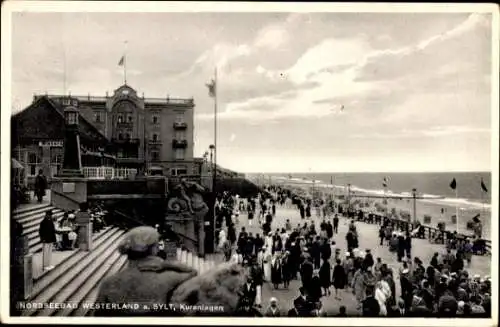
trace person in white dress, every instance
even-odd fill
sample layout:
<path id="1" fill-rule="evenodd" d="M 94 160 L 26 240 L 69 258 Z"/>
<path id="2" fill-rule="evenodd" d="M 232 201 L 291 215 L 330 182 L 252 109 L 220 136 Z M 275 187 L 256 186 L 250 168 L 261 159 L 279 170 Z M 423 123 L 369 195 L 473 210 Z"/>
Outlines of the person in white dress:
<path id="1" fill-rule="evenodd" d="M 264 280 L 268 282 L 272 281 L 271 280 L 271 276 L 272 268 L 271 270 L 272 264 L 272 257 L 271 248 L 270 246 L 266 246 L 266 249 L 264 253 Z"/>
<path id="2" fill-rule="evenodd" d="M 225 233 L 224 229 L 221 229 L 219 233 L 218 248 L 220 251 L 223 248 L 224 244 L 225 243 L 227 239 L 226 232 Z"/>

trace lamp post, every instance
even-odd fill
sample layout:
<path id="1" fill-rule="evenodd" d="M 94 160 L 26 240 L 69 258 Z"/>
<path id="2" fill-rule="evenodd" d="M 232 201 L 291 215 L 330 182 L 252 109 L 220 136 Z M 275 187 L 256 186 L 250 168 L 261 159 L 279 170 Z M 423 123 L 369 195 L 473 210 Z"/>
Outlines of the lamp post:
<path id="1" fill-rule="evenodd" d="M 80 142 L 78 129 L 79 121 L 79 110 L 72 106 L 69 106 L 64 109 L 65 129 L 64 151 L 62 171 L 60 177 L 84 177 L 82 166 L 80 148 Z"/>
<path id="2" fill-rule="evenodd" d="M 217 201 L 216 184 L 216 177 L 217 171 L 216 162 L 212 159 L 214 159 L 214 153 L 216 150 L 215 145 L 211 144 L 209 147 L 210 153 L 210 158 L 212 170 L 212 192 L 213 202 L 212 206 L 213 210 L 213 222 L 212 220 L 213 228 L 213 239 L 214 253 L 216 249 L 216 244 L 217 240 L 216 239 L 216 206 Z"/>

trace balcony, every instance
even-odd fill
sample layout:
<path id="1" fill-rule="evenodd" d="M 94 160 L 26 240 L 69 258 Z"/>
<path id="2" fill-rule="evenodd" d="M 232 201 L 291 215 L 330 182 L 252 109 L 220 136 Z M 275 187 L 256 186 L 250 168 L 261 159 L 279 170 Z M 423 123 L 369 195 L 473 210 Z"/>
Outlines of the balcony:
<path id="1" fill-rule="evenodd" d="M 154 145 L 160 145 L 162 144 L 162 140 L 158 138 L 159 139 L 149 139 L 148 143 Z"/>
<path id="2" fill-rule="evenodd" d="M 187 148 L 188 144 L 187 140 L 178 140 L 176 139 L 172 141 L 172 144 L 173 148 Z"/>
<path id="3" fill-rule="evenodd" d="M 174 122 L 173 127 L 175 128 L 173 129 L 179 130 L 183 130 L 187 129 L 187 123 L 183 122 Z"/>
<path id="4" fill-rule="evenodd" d="M 121 144 L 138 144 L 140 143 L 140 139 L 138 138 L 120 139 L 116 138 L 112 138 L 112 140 L 110 140 L 114 143 Z"/>

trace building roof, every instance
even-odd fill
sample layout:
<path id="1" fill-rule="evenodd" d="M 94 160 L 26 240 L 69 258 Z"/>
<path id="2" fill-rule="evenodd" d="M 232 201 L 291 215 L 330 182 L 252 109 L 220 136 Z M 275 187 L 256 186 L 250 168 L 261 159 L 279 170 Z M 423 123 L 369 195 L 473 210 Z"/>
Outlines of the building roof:
<path id="1" fill-rule="evenodd" d="M 38 98 L 29 106 L 22 111 L 12 116 L 12 135 L 16 135 L 15 139 L 42 139 L 59 138 L 64 127 L 64 107 L 60 103 L 53 101 L 47 96 L 43 96 Z M 92 143 L 98 143 L 104 145 L 109 144 L 109 140 L 92 124 L 80 114 L 79 127 L 80 138 L 85 141 Z M 45 118 L 46 122 L 40 122 L 41 117 Z"/>
<path id="2" fill-rule="evenodd" d="M 130 97 L 139 99 L 144 102 L 145 109 L 156 110 L 172 107 L 187 107 L 189 108 L 194 106 L 194 98 L 180 98 L 167 96 L 163 98 L 158 98 L 144 97 L 144 94 L 141 98 L 134 89 L 128 85 L 124 84 L 116 89 L 113 96 L 106 96 L 76 95 L 71 95 L 71 99 L 76 99 L 79 103 L 90 106 L 94 109 L 105 109 L 107 101 L 117 95 L 119 96 L 123 93 Z M 34 95 L 34 101 L 42 97 L 46 97 L 53 100 L 59 101 L 64 98 L 69 97 L 64 95 Z"/>

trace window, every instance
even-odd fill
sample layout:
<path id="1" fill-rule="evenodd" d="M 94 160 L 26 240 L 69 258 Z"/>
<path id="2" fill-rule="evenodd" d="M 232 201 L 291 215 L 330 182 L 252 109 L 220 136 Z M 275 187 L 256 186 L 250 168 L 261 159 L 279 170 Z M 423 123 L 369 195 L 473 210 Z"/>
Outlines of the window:
<path id="1" fill-rule="evenodd" d="M 151 138 L 153 142 L 158 142 L 159 140 L 159 135 L 157 133 L 153 133 Z"/>
<path id="2" fill-rule="evenodd" d="M 178 140 L 185 140 L 186 138 L 186 132 L 183 130 L 176 130 L 175 133 L 175 139 Z"/>
<path id="3" fill-rule="evenodd" d="M 178 160 L 184 160 L 185 158 L 185 149 L 181 148 L 180 149 L 176 149 L 175 154 L 175 159 Z"/>
<path id="4" fill-rule="evenodd" d="M 159 155 L 159 151 L 151 151 L 151 160 L 154 161 L 159 161 L 160 157 Z"/>
<path id="5" fill-rule="evenodd" d="M 178 123 L 184 123 L 184 113 L 176 113 L 175 122 Z"/>
<path id="6" fill-rule="evenodd" d="M 130 140 L 131 137 L 129 133 L 126 133 L 125 135 L 125 139 L 128 140 Z"/>
<path id="7" fill-rule="evenodd" d="M 127 115 L 127 121 L 128 123 L 132 123 L 133 121 L 133 116 L 131 115 Z"/>
<path id="8" fill-rule="evenodd" d="M 119 124 L 123 123 L 123 115 L 119 114 L 117 119 L 118 123 L 121 123 Z"/>
<path id="9" fill-rule="evenodd" d="M 28 172 L 27 170 L 28 175 L 34 176 L 37 175 L 37 170 L 38 166 L 41 162 L 41 160 L 39 154 L 35 152 L 29 152 L 28 155 Z"/>
<path id="10" fill-rule="evenodd" d="M 176 169 L 177 171 L 177 176 L 183 175 L 187 175 L 187 169 L 185 168 L 178 168 Z"/>
<path id="11" fill-rule="evenodd" d="M 123 158 L 124 157 L 122 149 L 121 151 L 120 149 L 117 153 L 117 157 L 119 158 Z"/>
<path id="12" fill-rule="evenodd" d="M 123 140 L 123 134 L 121 133 L 118 134 L 118 139 L 121 140 Z"/>
<path id="13" fill-rule="evenodd" d="M 62 167 L 63 159 L 63 152 L 62 148 L 56 148 L 52 147 L 50 150 L 51 154 L 51 176 L 53 176 L 57 175 Z"/>
<path id="14" fill-rule="evenodd" d="M 159 123 L 159 119 L 158 115 L 153 115 L 152 119 L 152 123 L 154 124 L 158 124 Z"/>
<path id="15" fill-rule="evenodd" d="M 94 115 L 94 121 L 98 123 L 102 122 L 103 121 L 102 117 L 102 113 L 100 112 L 96 112 Z"/>

